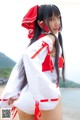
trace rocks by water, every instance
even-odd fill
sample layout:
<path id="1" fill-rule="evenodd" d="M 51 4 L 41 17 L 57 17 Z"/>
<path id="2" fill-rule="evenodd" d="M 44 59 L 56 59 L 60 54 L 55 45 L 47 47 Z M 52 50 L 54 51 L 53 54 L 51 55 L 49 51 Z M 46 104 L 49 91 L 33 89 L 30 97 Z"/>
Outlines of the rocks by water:
<path id="1" fill-rule="evenodd" d="M 4 78 L 0 78 L 0 85 L 5 85 L 6 84 L 8 80 Z"/>

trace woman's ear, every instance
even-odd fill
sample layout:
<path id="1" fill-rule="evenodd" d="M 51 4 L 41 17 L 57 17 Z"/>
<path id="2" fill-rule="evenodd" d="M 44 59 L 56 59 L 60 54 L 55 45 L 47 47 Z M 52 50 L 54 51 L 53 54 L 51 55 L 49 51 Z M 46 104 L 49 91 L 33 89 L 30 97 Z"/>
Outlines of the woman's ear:
<path id="1" fill-rule="evenodd" d="M 49 32 L 50 32 L 50 31 L 46 24 L 44 23 L 42 22 L 44 21 L 40 21 L 38 20 L 37 22 L 40 28 L 42 28 L 44 31 Z"/>
<path id="2" fill-rule="evenodd" d="M 37 22 L 40 28 L 43 28 L 43 21 L 41 21 L 37 20 Z"/>

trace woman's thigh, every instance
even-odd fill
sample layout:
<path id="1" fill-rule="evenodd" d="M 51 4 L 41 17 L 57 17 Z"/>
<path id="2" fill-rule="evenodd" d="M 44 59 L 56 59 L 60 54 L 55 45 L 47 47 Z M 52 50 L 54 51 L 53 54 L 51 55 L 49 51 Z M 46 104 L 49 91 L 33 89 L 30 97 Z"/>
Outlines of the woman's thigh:
<path id="1" fill-rule="evenodd" d="M 17 108 L 18 116 L 19 116 L 19 120 L 34 120 L 34 115 L 32 115 L 28 114 Z"/>
<path id="2" fill-rule="evenodd" d="M 58 104 L 55 109 L 43 111 L 41 111 L 41 118 L 40 116 L 39 120 L 62 120 L 62 107 L 61 98 L 59 98 L 59 100 Z"/>

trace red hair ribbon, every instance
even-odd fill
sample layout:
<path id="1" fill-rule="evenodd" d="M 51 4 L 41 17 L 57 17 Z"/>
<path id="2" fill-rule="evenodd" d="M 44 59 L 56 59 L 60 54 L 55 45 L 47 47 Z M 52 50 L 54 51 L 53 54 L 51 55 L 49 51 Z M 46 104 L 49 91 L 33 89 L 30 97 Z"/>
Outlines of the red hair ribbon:
<path id="1" fill-rule="evenodd" d="M 46 33 L 50 32 L 50 31 L 47 25 L 42 21 L 41 20 L 40 24 L 45 32 L 48 32 Z"/>
<path id="2" fill-rule="evenodd" d="M 28 11 L 28 12 L 23 18 L 22 22 L 22 26 L 28 29 L 29 30 L 28 37 L 31 39 L 34 35 L 35 25 L 35 21 L 37 17 L 38 5 L 37 5 L 33 7 Z"/>

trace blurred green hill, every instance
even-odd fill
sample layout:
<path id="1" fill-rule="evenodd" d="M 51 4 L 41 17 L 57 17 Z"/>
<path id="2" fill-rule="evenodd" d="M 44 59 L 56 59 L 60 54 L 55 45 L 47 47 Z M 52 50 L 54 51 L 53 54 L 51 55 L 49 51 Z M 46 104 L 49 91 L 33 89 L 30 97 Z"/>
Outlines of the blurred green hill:
<path id="1" fill-rule="evenodd" d="M 80 84 L 77 83 L 69 80 L 65 79 L 65 81 L 64 83 L 61 77 L 60 79 L 59 86 L 62 88 L 80 88 Z"/>
<path id="2" fill-rule="evenodd" d="M 5 68 L 13 67 L 16 63 L 16 62 L 11 59 L 4 54 L 0 52 L 0 69 Z"/>
<path id="3" fill-rule="evenodd" d="M 12 69 L 16 63 L 16 62 L 11 59 L 4 54 L 0 52 L 0 78 L 8 78 Z"/>

